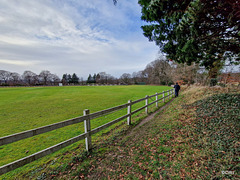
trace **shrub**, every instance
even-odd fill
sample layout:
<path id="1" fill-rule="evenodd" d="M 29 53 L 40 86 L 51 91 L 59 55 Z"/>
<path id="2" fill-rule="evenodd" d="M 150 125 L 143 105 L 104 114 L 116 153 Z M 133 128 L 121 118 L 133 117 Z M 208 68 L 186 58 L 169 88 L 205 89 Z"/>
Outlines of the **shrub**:
<path id="1" fill-rule="evenodd" d="M 217 79 L 216 78 L 212 78 L 211 80 L 210 78 L 210 86 L 214 86 L 217 85 Z"/>

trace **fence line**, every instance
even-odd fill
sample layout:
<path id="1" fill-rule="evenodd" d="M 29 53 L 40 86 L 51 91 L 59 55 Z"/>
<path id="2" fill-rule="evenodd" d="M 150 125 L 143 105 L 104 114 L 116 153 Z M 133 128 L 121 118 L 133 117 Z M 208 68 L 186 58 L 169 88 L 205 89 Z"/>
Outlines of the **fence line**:
<path id="1" fill-rule="evenodd" d="M 87 109 L 83 111 L 83 116 L 67 120 L 38 128 L 18 133 L 3 137 L 0 138 L 0 146 L 4 145 L 34 136 L 54 130 L 60 128 L 77 123 L 84 122 L 85 133 L 79 135 L 70 139 L 48 148 L 13 162 L 0 167 L 0 175 L 6 173 L 24 165 L 34 161 L 40 158 L 50 154 L 85 138 L 86 150 L 89 151 L 92 149 L 91 136 L 96 133 L 122 120 L 127 118 L 127 124 L 131 126 L 131 116 L 136 113 L 144 109 L 147 115 L 148 113 L 148 107 L 156 102 L 156 106 L 158 106 L 158 102 L 162 99 L 164 103 L 166 98 L 170 99 L 170 97 L 173 97 L 173 89 L 170 90 L 155 94 L 144 98 L 133 101 L 129 100 L 128 103 L 107 109 L 93 113 L 91 113 Z M 90 120 L 112 113 L 119 110 L 123 109 L 127 107 L 127 114 L 112 121 L 98 127 L 92 130 L 91 129 L 91 125 Z M 131 106 L 135 104 L 145 100 L 145 106 L 142 107 L 133 111 Z M 149 99 L 155 97 L 157 99 L 149 104 Z M 162 98 L 158 99 L 158 95 L 162 95 Z M 167 93 L 167 96 L 164 94 Z"/>

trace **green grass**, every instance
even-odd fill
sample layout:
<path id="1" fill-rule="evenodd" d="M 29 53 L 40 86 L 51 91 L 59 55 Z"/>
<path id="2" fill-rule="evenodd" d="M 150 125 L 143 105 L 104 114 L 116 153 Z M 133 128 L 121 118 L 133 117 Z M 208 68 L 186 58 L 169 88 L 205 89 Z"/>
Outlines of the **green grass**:
<path id="1" fill-rule="evenodd" d="M 0 122 L 1 126 L 0 133 L 0 137 L 47 125 L 83 115 L 83 109 L 89 109 L 91 113 L 115 106 L 127 103 L 130 100 L 136 100 L 144 97 L 147 95 L 151 95 L 164 90 L 170 89 L 170 87 L 156 86 L 103 86 L 95 87 L 89 86 L 91 87 L 39 87 L 17 88 L 0 88 Z M 0 147 L 0 166 L 29 155 L 80 134 L 84 132 L 83 124 L 76 124 L 33 137 L 6 145 Z M 126 108 L 125 110 L 91 121 L 92 129 L 106 123 L 118 117 L 122 114 L 126 114 Z M 77 147 L 79 143 L 76 143 L 72 146 Z M 142 106 L 144 103 L 138 105 Z"/>

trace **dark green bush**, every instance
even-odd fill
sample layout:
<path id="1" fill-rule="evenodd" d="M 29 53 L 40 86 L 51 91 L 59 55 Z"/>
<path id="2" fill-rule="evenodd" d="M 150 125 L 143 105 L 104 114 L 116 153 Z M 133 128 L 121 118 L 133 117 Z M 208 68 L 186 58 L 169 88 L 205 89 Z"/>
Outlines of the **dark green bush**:
<path id="1" fill-rule="evenodd" d="M 216 78 L 212 78 L 211 80 L 210 78 L 210 86 L 214 86 L 217 85 L 217 79 Z"/>

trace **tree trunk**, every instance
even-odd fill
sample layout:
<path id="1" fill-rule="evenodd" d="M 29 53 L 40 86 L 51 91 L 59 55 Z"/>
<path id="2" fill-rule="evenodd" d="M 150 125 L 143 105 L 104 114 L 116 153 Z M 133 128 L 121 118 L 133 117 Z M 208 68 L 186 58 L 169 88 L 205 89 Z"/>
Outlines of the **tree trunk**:
<path id="1" fill-rule="evenodd" d="M 222 65 L 221 60 L 216 60 L 218 61 L 214 61 L 210 67 L 208 74 L 209 79 L 212 79 L 215 78 L 213 79 L 217 78 L 218 75 L 220 70 L 222 67 Z"/>
<path id="2" fill-rule="evenodd" d="M 217 85 L 217 78 L 221 68 L 222 68 L 223 65 L 222 64 L 221 60 L 216 60 L 218 61 L 213 61 L 212 65 L 211 65 L 209 70 L 208 77 L 210 81 L 210 84 L 208 85 L 213 86 Z"/>

